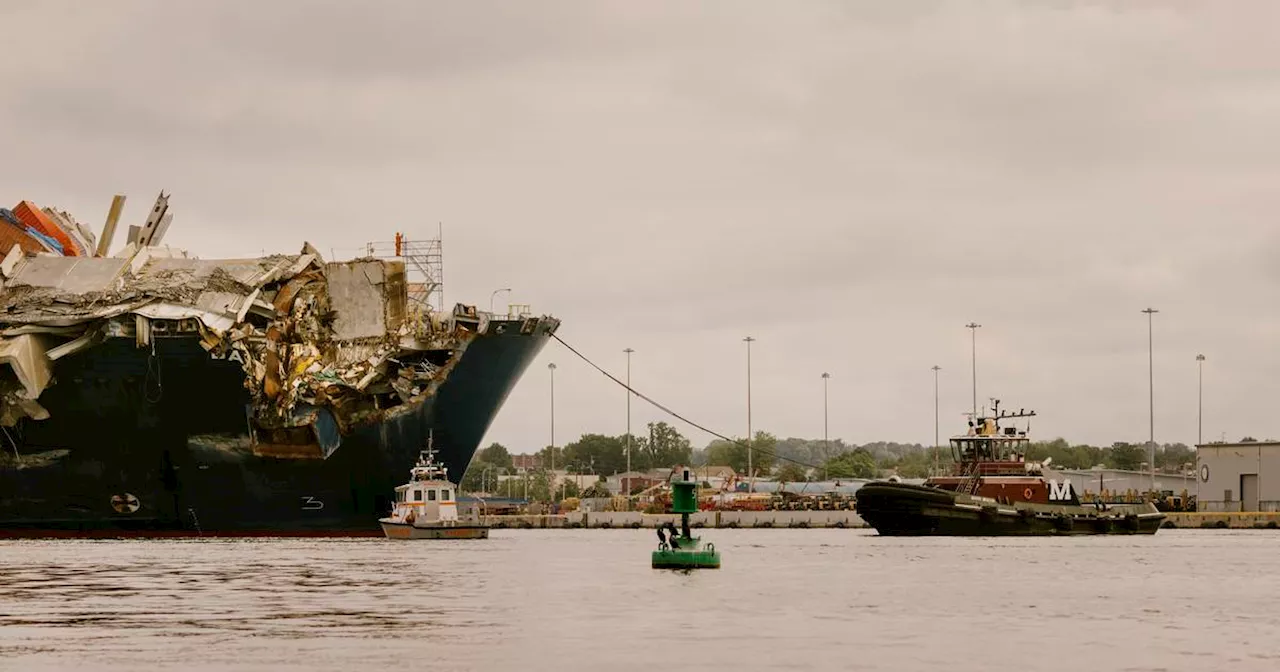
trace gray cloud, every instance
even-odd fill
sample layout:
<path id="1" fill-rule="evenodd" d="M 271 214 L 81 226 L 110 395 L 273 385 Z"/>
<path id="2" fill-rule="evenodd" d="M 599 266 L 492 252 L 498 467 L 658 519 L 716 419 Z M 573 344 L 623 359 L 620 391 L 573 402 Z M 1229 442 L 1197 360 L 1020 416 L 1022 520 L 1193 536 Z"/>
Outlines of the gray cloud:
<path id="1" fill-rule="evenodd" d="M 1275 436 L 1277 317 L 1268 311 L 1279 241 L 1275 231 L 1280 49 L 1269 34 L 1280 12 L 1272 3 L 842 3 L 734 3 L 733 9 L 693 3 L 377 3 L 377 9 L 319 1 L 256 3 L 6 3 L 3 23 L 51 28 L 8 32 L 0 68 L 3 198 L 53 204 L 99 222 L 113 193 L 130 194 L 126 217 L 137 217 L 160 188 L 173 191 L 171 240 L 207 257 L 297 249 L 303 239 L 348 255 L 368 240 L 445 229 L 447 299 L 486 305 L 492 288 L 513 286 L 512 300 L 565 318 L 561 336 L 620 372 L 623 347 L 633 347 L 636 386 L 716 428 L 745 432 L 745 334 L 753 334 L 753 423 L 782 435 L 821 433 L 821 371 L 832 372 L 832 434 L 851 440 L 932 440 L 932 363 L 943 365 L 943 434 L 960 426 L 970 402 L 968 320 L 979 320 L 979 393 L 1042 411 L 1038 434 L 1095 442 L 1142 439 L 1146 432 L 1146 305 L 1156 305 L 1157 440 L 1195 440 L 1195 352 L 1206 352 L 1206 431 Z M 546 362 L 556 360 L 559 440 L 587 431 L 622 432 L 625 396 L 553 343 L 509 400 L 489 437 L 525 451 L 546 441 Z M 641 404 L 632 408 L 636 425 L 659 415 Z"/>

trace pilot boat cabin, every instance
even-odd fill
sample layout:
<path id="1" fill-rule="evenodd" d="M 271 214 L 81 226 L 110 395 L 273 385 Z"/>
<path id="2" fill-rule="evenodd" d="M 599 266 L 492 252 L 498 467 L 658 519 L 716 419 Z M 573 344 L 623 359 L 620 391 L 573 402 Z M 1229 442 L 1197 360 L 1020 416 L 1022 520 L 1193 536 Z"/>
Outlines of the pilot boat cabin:
<path id="1" fill-rule="evenodd" d="M 457 521 L 458 515 L 453 487 L 451 483 L 413 482 L 396 488 L 396 511 L 392 514 L 392 518 L 399 518 L 411 524 L 415 519 L 420 518 L 430 521 Z"/>

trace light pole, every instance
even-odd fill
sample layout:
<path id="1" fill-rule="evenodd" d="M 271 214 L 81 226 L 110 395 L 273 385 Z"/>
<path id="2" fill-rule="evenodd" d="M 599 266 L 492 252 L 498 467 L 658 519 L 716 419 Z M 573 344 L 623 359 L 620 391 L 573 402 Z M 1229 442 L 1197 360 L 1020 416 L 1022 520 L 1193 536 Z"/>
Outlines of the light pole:
<path id="1" fill-rule="evenodd" d="M 630 510 L 630 484 L 629 473 L 631 470 L 631 455 L 632 447 L 631 424 L 631 405 L 630 403 L 632 394 L 631 389 L 630 370 L 631 354 L 635 351 L 629 347 L 623 350 L 627 354 L 626 377 L 626 382 L 627 386 L 626 395 L 627 422 L 626 445 L 626 465 L 627 475 L 624 479 L 624 488 L 627 496 L 628 510 Z M 650 449 L 652 452 L 652 445 Z"/>
<path id="2" fill-rule="evenodd" d="M 1206 357 L 1202 354 L 1197 354 L 1196 359 L 1198 363 L 1199 372 L 1198 393 L 1198 438 L 1195 461 L 1193 463 L 1194 474 L 1196 486 L 1196 491 L 1197 503 L 1200 499 L 1200 495 L 1199 488 L 1201 484 L 1201 480 L 1198 475 L 1199 469 L 1198 454 L 1199 446 L 1203 444 L 1203 425 L 1202 421 L 1203 413 L 1202 398 L 1203 376 L 1203 363 Z"/>
<path id="3" fill-rule="evenodd" d="M 935 431 L 934 454 L 934 468 L 935 476 L 938 472 L 939 466 L 939 430 L 938 377 L 941 366 L 935 365 L 931 368 L 934 373 L 935 383 Z"/>
<path id="4" fill-rule="evenodd" d="M 1198 420 L 1198 437 L 1197 446 L 1203 444 L 1203 406 L 1202 401 L 1203 397 L 1202 393 L 1203 385 L 1203 363 L 1206 359 L 1203 354 L 1197 354 L 1196 359 L 1198 363 Z"/>
<path id="5" fill-rule="evenodd" d="M 513 291 L 509 288 L 502 288 L 495 290 L 491 293 L 491 297 L 490 314 L 493 314 L 494 308 L 493 303 L 497 293 L 504 292 L 508 292 Z"/>
<path id="6" fill-rule="evenodd" d="M 556 368 L 556 364 L 552 362 L 547 365 L 550 373 L 550 442 L 549 451 L 551 483 L 549 485 L 549 496 L 554 503 L 555 474 L 554 476 L 555 464 L 554 413 L 554 372 Z"/>
<path id="7" fill-rule="evenodd" d="M 1148 315 L 1149 329 L 1149 443 L 1151 490 L 1155 492 L 1155 463 L 1154 419 L 1153 354 L 1153 316 L 1158 310 L 1149 307 L 1141 311 Z"/>
<path id="8" fill-rule="evenodd" d="M 748 459 L 749 493 L 754 493 L 753 449 L 751 418 L 751 359 L 750 354 L 751 350 L 750 345 L 755 340 L 752 336 L 748 336 L 743 339 L 747 346 L 747 422 L 748 428 L 747 437 Z"/>
<path id="9" fill-rule="evenodd" d="M 824 434 L 824 450 L 829 453 L 828 418 L 828 381 L 830 377 L 829 373 L 825 372 L 820 375 L 823 381 Z"/>
<path id="10" fill-rule="evenodd" d="M 965 326 L 971 329 L 972 351 L 972 369 L 973 391 L 973 422 L 976 428 L 977 419 L 976 388 L 976 329 L 982 326 L 975 322 L 971 322 Z"/>

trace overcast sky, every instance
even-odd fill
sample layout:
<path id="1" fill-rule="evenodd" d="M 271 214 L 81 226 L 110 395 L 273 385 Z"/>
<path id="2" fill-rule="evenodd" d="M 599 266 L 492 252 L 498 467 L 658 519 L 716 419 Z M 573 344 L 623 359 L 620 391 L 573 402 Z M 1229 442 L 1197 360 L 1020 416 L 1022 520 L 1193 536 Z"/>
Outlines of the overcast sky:
<path id="1" fill-rule="evenodd" d="M 753 427 L 784 436 L 822 437 L 822 371 L 830 372 L 830 435 L 850 441 L 933 442 L 933 364 L 940 365 L 942 435 L 962 430 L 971 399 L 969 321 L 977 321 L 977 395 L 1038 410 L 1034 436 L 1098 443 L 1145 440 L 1148 430 L 1147 318 L 1140 309 L 1154 306 L 1155 433 L 1157 441 L 1196 441 L 1196 353 L 1205 353 L 1205 438 L 1280 437 L 1280 322 L 1276 300 L 1280 250 L 1280 4 L 1269 2 L 526 3 L 328 2 L 9 2 L 0 6 L 5 35 L 0 51 L 0 204 L 26 199 L 65 209 L 98 228 L 114 193 L 127 193 L 126 223 L 140 223 L 160 188 L 170 192 L 175 219 L 166 241 L 207 258 L 300 250 L 303 240 L 345 256 L 367 241 L 444 232 L 446 301 L 487 306 L 493 289 L 512 287 L 511 300 L 563 319 L 559 336 L 620 375 L 630 346 L 634 387 L 720 432 L 746 434 L 746 335 L 752 335 Z M 627 395 L 553 341 L 523 377 L 487 436 L 520 452 L 548 442 L 548 362 L 556 361 L 556 439 L 562 444 L 584 432 L 623 433 Z M 631 416 L 636 432 L 663 414 L 636 399 Z M 712 437 L 678 424 L 699 447 Z"/>

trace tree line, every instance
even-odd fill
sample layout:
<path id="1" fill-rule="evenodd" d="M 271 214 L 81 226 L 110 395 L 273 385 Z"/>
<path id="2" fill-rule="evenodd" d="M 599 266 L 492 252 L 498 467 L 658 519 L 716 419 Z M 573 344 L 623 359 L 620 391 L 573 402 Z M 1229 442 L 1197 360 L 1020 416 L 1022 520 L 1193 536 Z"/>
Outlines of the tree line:
<path id="1" fill-rule="evenodd" d="M 726 465 L 746 477 L 749 462 L 757 477 L 791 481 L 848 478 L 876 478 L 894 474 L 907 478 L 926 478 L 936 465 L 945 468 L 953 462 L 950 448 L 891 442 L 875 442 L 859 445 L 847 444 L 841 439 L 830 440 L 794 438 L 779 439 L 767 431 L 756 431 L 749 461 L 745 438 L 735 437 L 734 442 L 716 438 L 701 449 L 693 449 L 691 441 L 666 422 L 647 423 L 644 433 L 618 436 L 588 433 L 561 447 L 545 447 L 537 453 L 542 470 L 553 465 L 570 473 L 612 475 L 627 471 L 627 445 L 631 454 L 630 468 L 635 472 L 681 464 L 695 466 Z M 1149 459 L 1146 443 L 1117 442 L 1105 447 L 1071 443 L 1059 437 L 1050 441 L 1027 443 L 1026 460 L 1038 462 L 1051 457 L 1053 466 L 1066 469 L 1086 469 L 1096 466 L 1139 471 Z M 464 476 L 462 487 L 468 490 L 492 488 L 498 474 L 515 474 L 513 455 L 504 445 L 494 443 L 476 453 Z M 1182 443 L 1160 444 L 1156 454 L 1156 469 L 1168 472 L 1178 472 L 1195 462 L 1194 450 Z M 532 492 L 546 493 L 547 479 L 534 475 L 530 484 Z M 524 483 L 516 486 L 523 497 Z"/>

